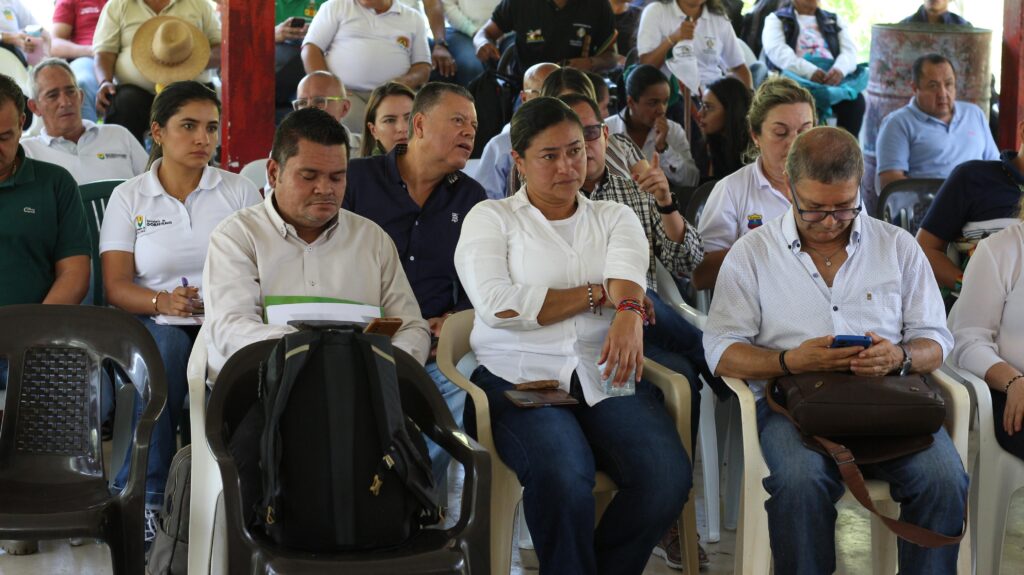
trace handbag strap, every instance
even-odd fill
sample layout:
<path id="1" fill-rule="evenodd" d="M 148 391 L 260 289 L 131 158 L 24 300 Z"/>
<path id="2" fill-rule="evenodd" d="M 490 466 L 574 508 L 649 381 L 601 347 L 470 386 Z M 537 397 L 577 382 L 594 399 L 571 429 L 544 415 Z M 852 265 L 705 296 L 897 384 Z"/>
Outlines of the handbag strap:
<path id="1" fill-rule="evenodd" d="M 867 489 L 864 478 L 852 452 L 845 446 L 823 437 L 811 435 L 813 439 L 826 450 L 837 465 L 844 483 L 860 504 L 880 519 L 895 534 L 905 540 L 925 548 L 935 548 L 959 543 L 966 533 L 968 508 L 965 501 L 963 526 L 958 536 L 948 536 L 917 525 L 882 515 L 875 506 Z M 773 380 L 765 394 L 769 406 L 773 411 L 786 417 L 799 431 L 800 427 L 786 408 L 778 403 L 773 396 L 778 382 Z"/>

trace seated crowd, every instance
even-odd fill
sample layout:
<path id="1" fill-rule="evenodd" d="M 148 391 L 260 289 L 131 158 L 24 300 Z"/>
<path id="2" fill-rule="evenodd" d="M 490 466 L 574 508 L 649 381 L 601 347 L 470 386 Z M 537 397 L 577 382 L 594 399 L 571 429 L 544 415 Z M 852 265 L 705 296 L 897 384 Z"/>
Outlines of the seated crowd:
<path id="1" fill-rule="evenodd" d="M 222 129 L 218 84 L 222 8 L 211 0 L 57 0 L 52 26 L 40 27 L 21 0 L 6 0 L 0 44 L 28 68 L 28 99 L 12 77 L 0 77 L 0 304 L 81 304 L 90 286 L 90 256 L 100 255 L 105 302 L 138 317 L 157 343 L 166 373 L 169 400 L 154 429 L 146 475 L 146 541 L 153 541 L 188 390 L 186 368 L 201 325 L 205 327 L 211 384 L 230 356 L 249 343 L 281 337 L 297 328 L 266 323 L 265 298 L 277 295 L 338 298 L 371 305 L 404 322 L 392 341 L 423 365 L 459 427 L 474 431 L 466 394 L 437 367 L 437 340 L 449 315 L 475 309 L 471 343 L 479 365 L 470 378 L 487 395 L 497 453 L 523 485 L 523 509 L 543 573 L 641 573 L 652 553 L 682 569 L 678 516 L 691 493 L 693 465 L 656 388 L 642 377 L 644 357 L 686 377 L 693 400 L 688 425 L 697 437 L 702 385 L 728 397 L 722 377 L 744 378 L 754 392 L 765 461 L 768 523 L 775 573 L 834 572 L 835 503 L 845 489 L 834 461 L 803 446 L 799 431 L 765 401 L 765 383 L 784 375 L 837 370 L 867 377 L 936 371 L 946 362 L 981 377 L 992 389 L 996 435 L 1003 448 L 1024 459 L 1023 290 L 1016 289 L 1024 266 L 1024 121 L 1018 127 L 1019 150 L 998 150 L 983 109 L 957 98 L 958 62 L 938 53 L 923 54 L 912 66 L 910 102 L 883 118 L 876 142 L 858 141 L 865 112 L 864 70 L 845 20 L 813 0 L 792 0 L 765 17 L 760 62 L 749 62 L 722 0 L 275 0 L 276 129 L 266 162 L 265 187 L 215 166 Z M 903 519 L 950 537 L 960 533 L 969 478 L 947 432 L 939 430 L 930 448 L 899 460 L 861 466 L 865 475 L 889 481 Z M 875 217 L 861 189 L 867 147 L 876 150 L 878 191 L 908 177 L 944 179 L 914 236 Z M 901 573 L 954 574 L 960 546 L 899 545 Z M 574 408 L 520 410 L 503 392 L 548 379 L 579 402 Z M 108 197 L 97 246 L 91 246 L 79 186 L 107 179 L 123 180 Z M 481 134 L 498 59 L 516 97 L 491 134 Z M 703 334 L 666 300 L 675 288 L 711 297 Z M 594 470 L 611 475 L 618 492 L 595 528 Z M 962 18 L 930 1 L 907 21 L 969 26 Z M 443 486 L 451 456 L 428 440 L 434 478 Z M 870 337 L 870 345 L 831 349 L 835 335 Z M 690 222 L 687 200 L 703 187 L 711 190 Z M 130 457 L 113 468 L 115 489 L 125 487 Z M 9 552 L 32 552 L 33 542 L 3 542 Z M 7 359 L 0 355 L 0 389 L 6 388 Z M 658 285 L 662 266 L 679 286 Z"/>

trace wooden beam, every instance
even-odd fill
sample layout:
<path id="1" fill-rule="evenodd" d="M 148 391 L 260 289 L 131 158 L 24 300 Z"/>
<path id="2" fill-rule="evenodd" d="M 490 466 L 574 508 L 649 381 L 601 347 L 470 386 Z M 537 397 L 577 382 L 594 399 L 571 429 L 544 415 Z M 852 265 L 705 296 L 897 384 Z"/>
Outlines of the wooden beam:
<path id="1" fill-rule="evenodd" d="M 274 34 L 275 14 L 272 3 L 267 0 L 222 0 L 222 12 L 223 40 L 221 45 L 222 63 L 221 73 L 223 101 L 221 167 L 236 173 L 250 161 L 268 157 L 275 128 L 275 65 Z"/>
<path id="2" fill-rule="evenodd" d="M 1024 5 L 1021 0 L 1004 0 L 1004 9 L 1001 82 L 999 114 L 999 148 L 1017 150 L 1020 144 L 1017 140 L 1017 125 L 1024 117 L 1024 61 Z"/>

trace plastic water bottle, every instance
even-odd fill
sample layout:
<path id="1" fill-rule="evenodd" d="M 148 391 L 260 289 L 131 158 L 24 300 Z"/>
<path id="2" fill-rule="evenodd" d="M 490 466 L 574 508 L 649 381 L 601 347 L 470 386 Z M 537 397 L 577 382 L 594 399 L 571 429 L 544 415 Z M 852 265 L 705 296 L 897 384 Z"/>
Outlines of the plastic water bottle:
<path id="1" fill-rule="evenodd" d="M 612 369 L 611 373 L 607 379 L 603 378 L 605 363 L 598 363 L 599 377 L 602 377 L 602 386 L 603 390 L 607 395 L 615 397 L 620 396 L 629 396 L 635 394 L 635 377 L 636 373 L 634 368 L 630 375 L 622 386 L 615 386 L 613 384 L 618 366 Z"/>

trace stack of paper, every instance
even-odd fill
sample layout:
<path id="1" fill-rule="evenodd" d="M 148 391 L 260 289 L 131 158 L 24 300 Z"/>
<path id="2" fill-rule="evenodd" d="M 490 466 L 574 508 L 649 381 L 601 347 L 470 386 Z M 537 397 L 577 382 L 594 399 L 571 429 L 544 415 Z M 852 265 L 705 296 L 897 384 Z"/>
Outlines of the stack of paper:
<path id="1" fill-rule="evenodd" d="M 286 325 L 291 321 L 307 321 L 316 320 L 360 323 L 364 324 L 369 322 L 373 319 L 382 317 L 382 310 L 380 306 L 368 305 L 354 301 L 322 297 L 292 296 L 266 296 L 264 300 L 264 311 L 266 324 Z"/>

